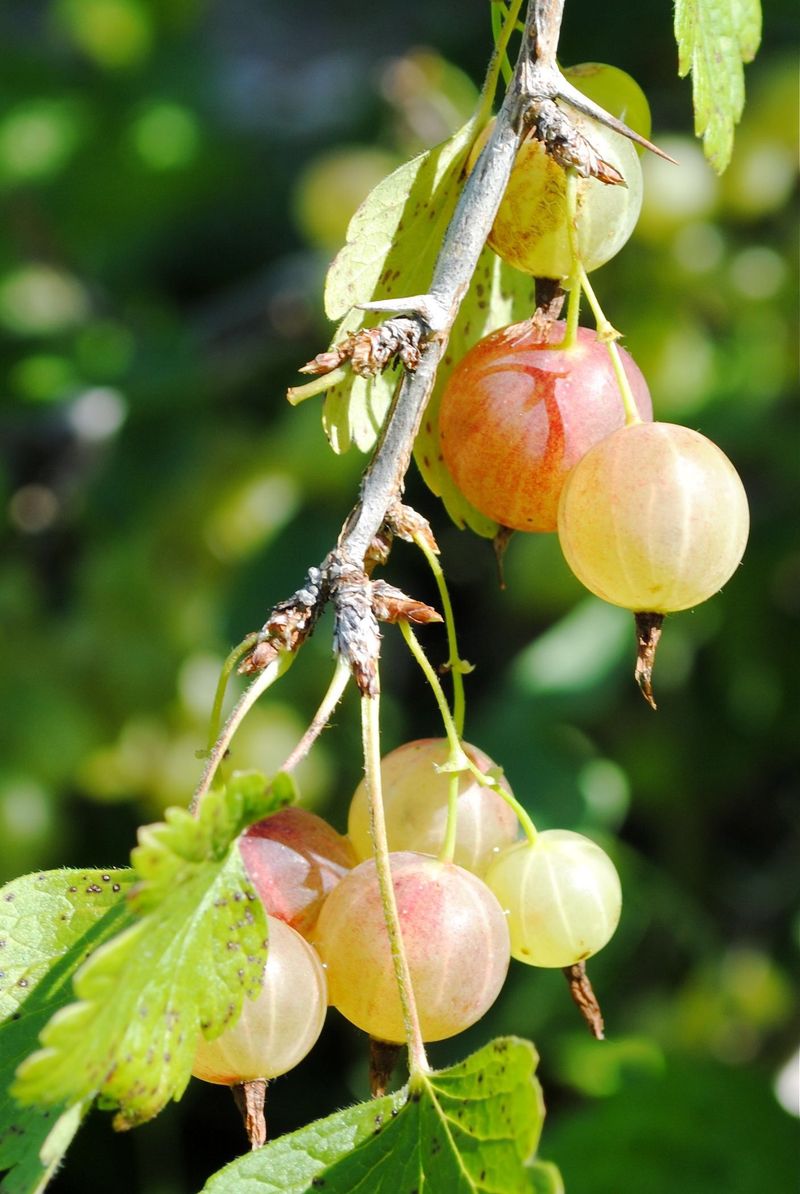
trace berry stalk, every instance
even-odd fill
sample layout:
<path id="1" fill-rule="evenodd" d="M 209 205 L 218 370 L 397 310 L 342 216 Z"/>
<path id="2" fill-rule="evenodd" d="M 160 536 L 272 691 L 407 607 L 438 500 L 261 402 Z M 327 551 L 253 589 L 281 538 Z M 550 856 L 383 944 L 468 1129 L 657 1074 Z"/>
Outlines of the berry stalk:
<path id="1" fill-rule="evenodd" d="M 495 791 L 515 812 L 526 836 L 531 844 L 535 843 L 538 833 L 532 819 L 525 809 L 510 792 L 490 776 L 482 772 L 464 751 L 440 682 L 433 668 L 408 623 L 402 620 L 399 625 L 404 638 L 432 688 L 443 719 L 446 735 L 451 748 L 450 758 L 440 767 L 440 771 L 453 771 L 457 774 L 468 770 L 481 785 Z M 452 786 L 449 794 L 448 829 L 440 859 L 445 860 L 445 852 L 452 836 L 454 846 L 457 794 L 457 784 L 454 797 Z"/>
<path id="2" fill-rule="evenodd" d="M 605 342 L 619 387 L 626 415 L 626 426 L 642 423 L 629 382 L 624 370 L 616 341 L 619 334 L 607 319 L 602 309 L 584 268 L 580 265 L 580 285 L 586 296 L 596 321 L 598 337 Z"/>
<path id="3" fill-rule="evenodd" d="M 364 763 L 369 809 L 370 831 L 385 923 L 389 939 L 409 1055 L 409 1070 L 412 1081 L 430 1070 L 425 1051 L 407 957 L 405 953 L 391 873 L 382 796 L 379 713 L 379 695 L 365 696 L 361 700 Z"/>

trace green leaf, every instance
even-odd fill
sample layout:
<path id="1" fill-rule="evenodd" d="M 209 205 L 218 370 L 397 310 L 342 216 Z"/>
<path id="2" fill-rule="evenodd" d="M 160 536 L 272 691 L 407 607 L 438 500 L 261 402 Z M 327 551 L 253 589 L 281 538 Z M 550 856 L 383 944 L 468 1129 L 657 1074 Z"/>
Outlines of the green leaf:
<path id="1" fill-rule="evenodd" d="M 326 278 L 325 307 L 329 318 L 342 320 L 332 340 L 335 344 L 351 332 L 378 324 L 384 316 L 351 310 L 357 304 L 385 298 L 400 298 L 424 292 L 429 286 L 438 252 L 463 184 L 463 170 L 478 129 L 474 118 L 446 141 L 400 167 L 376 186 L 351 219 L 346 244 L 334 260 Z M 392 372 L 365 379 L 352 374 L 327 392 L 323 414 L 324 427 L 335 452 L 344 452 L 352 443 L 365 452 L 376 442 L 398 378 Z"/>
<path id="2" fill-rule="evenodd" d="M 35 874 L 13 881 L 0 890 L 0 953 L 3 969 L 0 1002 L 5 1019 L 0 1026 L 0 1171 L 7 1171 L 0 1185 L 3 1194 L 32 1194 L 44 1188 L 60 1161 L 79 1125 L 88 1103 L 44 1109 L 21 1108 L 9 1092 L 17 1066 L 36 1048 L 39 1033 L 55 1011 L 72 999 L 71 978 L 90 953 L 127 923 L 131 915 L 123 898 L 133 879 L 132 871 L 65 870 Z"/>
<path id="3" fill-rule="evenodd" d="M 238 776 L 227 789 L 207 793 L 196 819 L 183 809 L 169 809 L 164 823 L 143 828 L 132 857 L 140 882 L 131 890 L 130 906 L 141 918 L 97 949 L 74 976 L 75 1002 L 59 1011 L 41 1033 L 42 1048 L 21 1066 L 14 1093 L 21 1101 L 43 1104 L 75 1103 L 99 1093 L 103 1103 L 121 1108 L 114 1125 L 124 1129 L 153 1117 L 170 1098 L 179 1098 L 188 1081 L 200 1031 L 213 1038 L 240 1015 L 244 996 L 254 997 L 260 990 L 266 954 L 266 921 L 263 908 L 246 875 L 235 840 L 240 830 L 285 802 L 288 786 L 282 780 L 270 789 L 261 775 Z"/>
<path id="4" fill-rule="evenodd" d="M 422 1189 L 450 1194 L 517 1194 L 561 1194 L 562 1186 L 556 1167 L 532 1160 L 538 1143 L 544 1112 L 540 1087 L 534 1073 L 538 1058 L 531 1043 L 514 1038 L 502 1038 L 491 1043 L 460 1064 L 425 1077 L 396 1094 L 356 1106 L 305 1127 L 233 1162 L 207 1182 L 205 1194 L 300 1194 L 312 1190 L 324 1190 L 326 1194 L 397 1194 Z"/>
<path id="5" fill-rule="evenodd" d="M 80 870 L 67 869 L 33 874 L 14 880 L 0 889 L 0 1019 L 5 1020 L 30 996 L 39 982 L 91 927 L 104 917 L 107 911 L 120 903 L 135 877 L 132 870 Z"/>
<path id="6" fill-rule="evenodd" d="M 433 493 L 441 498 L 449 515 L 460 528 L 467 526 L 480 535 L 491 539 L 498 531 L 498 524 L 476 510 L 458 489 L 443 461 L 440 448 L 438 420 L 442 393 L 454 366 L 474 344 L 495 329 L 529 317 L 534 307 L 534 284 L 532 279 L 502 262 L 491 249 L 485 248 L 479 260 L 468 291 L 462 303 L 437 375 L 436 383 L 414 446 L 415 461 L 424 479 Z"/>
<path id="7" fill-rule="evenodd" d="M 734 128 L 743 113 L 745 93 L 743 64 L 753 59 L 761 41 L 761 15 L 760 0 L 676 0 L 674 25 L 679 54 L 679 73 L 682 78 L 692 72 L 696 135 L 702 136 L 706 156 L 718 173 L 722 173 L 729 163 L 733 148 Z"/>

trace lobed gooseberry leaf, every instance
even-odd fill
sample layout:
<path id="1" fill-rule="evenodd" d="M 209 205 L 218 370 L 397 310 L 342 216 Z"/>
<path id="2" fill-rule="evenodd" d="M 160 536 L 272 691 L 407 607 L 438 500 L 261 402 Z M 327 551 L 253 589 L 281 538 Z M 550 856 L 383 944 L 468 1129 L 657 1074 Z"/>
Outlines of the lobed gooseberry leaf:
<path id="1" fill-rule="evenodd" d="M 34 874 L 17 879 L 0 889 L 0 1011 L 4 1019 L 0 1025 L 0 1169 L 5 1175 L 0 1182 L 1 1194 L 34 1194 L 43 1189 L 60 1162 L 79 1125 L 90 1100 L 71 1105 L 41 1109 L 21 1108 L 9 1092 L 17 1066 L 37 1047 L 39 1033 L 54 1013 L 72 999 L 71 978 L 90 953 L 132 919 L 124 897 L 134 877 L 131 870 L 64 870 Z"/>
<path id="2" fill-rule="evenodd" d="M 301 1194 L 314 1189 L 330 1194 L 403 1194 L 427 1189 L 455 1194 L 562 1194 L 563 1187 L 556 1167 L 534 1159 L 544 1115 L 541 1089 L 535 1075 L 537 1055 L 529 1041 L 501 1037 L 454 1067 L 422 1077 L 396 1094 L 352 1107 L 283 1137 L 232 1163 L 208 1180 L 203 1194 Z"/>
<path id="3" fill-rule="evenodd" d="M 492 331 L 530 316 L 535 304 L 533 279 L 502 262 L 488 246 L 482 252 L 468 290 L 459 310 L 414 447 L 414 455 L 418 468 L 431 491 L 440 498 L 453 521 L 462 529 L 467 525 L 480 536 L 491 538 L 497 534 L 498 524 L 478 511 L 458 489 L 443 460 L 439 440 L 439 410 L 442 393 L 454 366 L 472 346 Z"/>
<path id="4" fill-rule="evenodd" d="M 334 345 L 359 328 L 375 326 L 386 316 L 354 310 L 356 304 L 382 299 L 396 299 L 424 292 L 429 285 L 442 238 L 453 213 L 463 182 L 464 166 L 479 127 L 474 117 L 448 140 L 402 165 L 374 188 L 356 212 L 348 228 L 347 242 L 329 268 L 325 288 L 325 309 L 329 318 L 342 320 L 333 337 Z M 390 403 L 398 377 L 389 370 L 373 378 L 362 378 L 349 371 L 347 378 L 327 391 L 322 420 L 333 449 L 340 454 L 353 443 L 364 452 L 374 445 Z"/>
<path id="5" fill-rule="evenodd" d="M 122 902 L 135 877 L 133 870 L 90 870 L 64 869 L 31 874 L 12 881 L 0 889 L 0 1020 L 6 1020 L 29 998 L 39 983 L 68 952 L 113 908 Z"/>
<path id="6" fill-rule="evenodd" d="M 696 135 L 702 136 L 705 155 L 720 175 L 729 163 L 733 149 L 734 127 L 742 115 L 745 97 L 743 64 L 754 59 L 761 39 L 761 0 L 676 0 L 674 26 L 679 53 L 679 76 L 692 75 Z"/>
<path id="7" fill-rule="evenodd" d="M 200 1031 L 213 1038 L 240 1015 L 244 996 L 254 997 L 260 989 L 266 955 L 266 922 L 264 910 L 246 874 L 235 840 L 244 827 L 285 803 L 291 783 L 283 780 L 269 786 L 262 775 L 237 776 L 226 788 L 208 792 L 195 818 L 184 809 L 168 809 L 163 823 L 142 829 L 132 859 L 138 879 L 127 900 L 137 919 L 95 951 L 74 975 L 76 1001 L 58 1011 L 41 1032 L 42 1048 L 21 1065 L 13 1092 L 20 1101 L 48 1105 L 79 1102 L 98 1093 L 103 1105 L 119 1107 L 114 1126 L 125 1129 L 153 1117 L 170 1098 L 179 1098 L 188 1082 Z"/>

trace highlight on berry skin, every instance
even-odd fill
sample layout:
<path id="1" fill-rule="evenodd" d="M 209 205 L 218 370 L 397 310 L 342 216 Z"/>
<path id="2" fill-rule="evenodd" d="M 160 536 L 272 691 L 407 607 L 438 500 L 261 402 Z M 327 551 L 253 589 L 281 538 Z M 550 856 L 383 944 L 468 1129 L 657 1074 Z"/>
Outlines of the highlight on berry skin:
<path id="1" fill-rule="evenodd" d="M 268 916 L 268 955 L 261 992 L 254 1000 L 246 999 L 240 1017 L 234 1025 L 212 1040 L 201 1039 L 192 1069 L 193 1075 L 210 1083 L 236 1085 L 244 1082 L 274 1078 L 294 1068 L 310 1051 L 321 1033 L 328 1005 L 327 988 L 324 970 L 314 949 L 293 929 L 276 918 Z"/>
<path id="2" fill-rule="evenodd" d="M 456 1035 L 477 1022 L 494 1002 L 504 983 L 510 959 L 509 932 L 505 916 L 495 896 L 478 877 L 456 865 L 414 852 L 398 852 L 389 855 L 400 926 L 423 1038 L 430 1042 Z M 405 1039 L 403 1018 L 374 859 L 361 863 L 333 890 L 323 906 L 313 939 L 325 964 L 331 1004 L 363 1031 L 384 1041 L 402 1043 Z"/>
<path id="3" fill-rule="evenodd" d="M 481 513 L 507 527 L 524 531 L 547 532 L 556 531 L 559 499 L 569 472 L 589 449 L 625 424 L 625 407 L 607 348 L 589 328 L 578 328 L 576 343 L 562 348 L 566 325 L 559 320 L 550 324 L 545 334 L 530 321 L 500 329 L 475 344 L 454 369 L 443 392 L 439 416 L 440 442 L 445 464 L 459 489 Z M 646 380 L 628 352 L 619 351 L 641 420 L 652 420 L 652 405 Z"/>
<path id="4" fill-rule="evenodd" d="M 749 531 L 749 511 L 744 487 L 732 463 L 716 445 L 696 431 L 672 423 L 641 423 L 622 428 L 591 449 L 573 469 L 561 495 L 558 516 L 559 541 L 567 563 L 581 582 L 593 593 L 611 603 L 637 612 L 668 613 L 690 608 L 714 596 L 731 577 L 742 559 Z"/>
<path id="5" fill-rule="evenodd" d="M 522 841 L 500 854 L 487 872 L 485 879 L 507 915 L 512 957 L 529 965 L 544 967 L 567 967 L 591 957 L 609 941 L 618 924 L 622 901 L 620 880 L 613 864 L 607 854 L 587 837 L 571 831 L 555 829 L 539 833 L 534 842 Z"/>

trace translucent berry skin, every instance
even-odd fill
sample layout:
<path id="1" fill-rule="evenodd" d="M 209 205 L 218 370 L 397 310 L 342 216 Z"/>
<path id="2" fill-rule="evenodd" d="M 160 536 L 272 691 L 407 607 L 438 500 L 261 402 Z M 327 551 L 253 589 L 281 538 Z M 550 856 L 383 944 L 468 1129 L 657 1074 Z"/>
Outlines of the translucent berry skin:
<path id="1" fill-rule="evenodd" d="M 643 137 L 649 138 L 651 134 L 651 114 L 646 96 L 633 77 L 615 66 L 601 63 L 589 62 L 569 67 L 563 72 L 566 79 L 585 95 L 612 115 L 618 118 Z M 641 154 L 645 150 L 637 144 L 636 151 Z"/>
<path id="2" fill-rule="evenodd" d="M 246 1000 L 239 1020 L 214 1040 L 200 1040 L 192 1071 L 194 1076 L 211 1083 L 232 1085 L 261 1078 L 273 1078 L 290 1070 L 302 1060 L 314 1045 L 322 1029 L 328 1004 L 325 974 L 316 952 L 300 935 L 281 921 L 268 916 L 269 946 L 262 991 L 255 1000 Z"/>
<path id="3" fill-rule="evenodd" d="M 486 882 L 507 914 L 512 956 L 526 964 L 544 967 L 566 967 L 590 957 L 606 944 L 616 929 L 621 911 L 621 888 L 616 869 L 603 850 L 583 835 L 564 830 L 548 830 L 539 834 L 533 846 L 527 841 L 512 846 L 497 858 L 487 873 Z"/>
<path id="4" fill-rule="evenodd" d="M 528 322 L 500 329 L 481 340 L 463 357 L 449 378 L 442 396 L 439 419 L 440 439 L 444 462 L 460 490 L 479 511 L 505 526 L 524 531 L 555 531 L 559 498 L 569 470 L 596 443 L 624 425 L 626 415 L 607 349 L 590 329 L 578 328 L 577 344 L 566 350 L 550 347 L 564 339 L 565 323 L 555 322 L 544 341 Z M 623 364 L 642 420 L 652 419 L 652 406 L 646 381 L 630 355 L 622 351 Z"/>
<path id="5" fill-rule="evenodd" d="M 703 435 L 684 427 L 664 422 L 629 426 L 613 434 L 586 454 L 570 475 L 562 493 L 558 518 L 559 541 L 569 566 L 586 587 L 606 601 L 639 612 L 669 613 L 700 604 L 719 590 L 736 570 L 745 549 L 749 526 L 748 500 L 735 468 L 721 450 Z"/>
<path id="6" fill-rule="evenodd" d="M 448 760 L 449 746 L 446 739 L 421 739 L 402 745 L 381 760 L 384 808 L 389 849 L 393 851 L 412 851 L 438 855 L 446 835 L 449 776 L 434 769 Z M 478 875 L 484 871 L 497 851 L 512 843 L 518 835 L 518 821 L 515 813 L 497 793 L 481 785 L 467 772 L 459 775 L 459 787 L 455 852 L 453 862 Z M 355 792 L 349 809 L 348 834 L 356 852 L 363 860 L 372 856 L 366 786 L 362 780 Z M 496 766 L 485 753 L 465 742 L 464 751 L 483 774 Z M 499 781 L 508 792 L 512 791 L 504 778 Z"/>
<path id="7" fill-rule="evenodd" d="M 318 816 L 298 807 L 288 807 L 277 812 L 250 827 L 240 839 L 239 846 L 247 872 L 267 912 L 285 922 L 305 936 L 310 934 L 326 895 L 358 861 L 349 842 Z"/>
<path id="8" fill-rule="evenodd" d="M 539 141 L 529 136 L 520 148 L 488 240 L 489 245 L 508 264 L 532 276 L 558 279 L 567 277 L 573 269 L 567 230 L 565 171 L 547 154 Z M 628 240 L 638 220 L 642 201 L 642 171 L 637 153 L 629 140 L 571 109 L 570 118 L 577 130 L 585 136 L 603 159 L 617 170 L 625 180 L 627 186 L 607 185 L 594 178 L 578 179 L 576 188 L 578 241 L 582 262 L 587 271 L 594 270 L 612 258 Z M 479 137 L 470 155 L 468 169 L 472 168 L 491 131 L 491 124 Z"/>
<path id="9" fill-rule="evenodd" d="M 505 917 L 496 899 L 480 879 L 463 869 L 417 853 L 401 852 L 390 854 L 392 876 L 403 940 L 416 999 L 423 1039 L 433 1041 L 453 1036 L 476 1022 L 491 1007 L 503 984 L 509 964 L 509 937 Z M 349 1020 L 367 1033 L 386 1041 L 401 1043 L 405 1037 L 400 1003 L 381 903 L 374 860 L 365 861 L 349 873 L 328 897 L 321 912 L 314 939 L 326 966 L 330 1001 Z"/>

